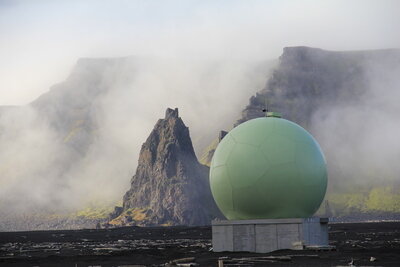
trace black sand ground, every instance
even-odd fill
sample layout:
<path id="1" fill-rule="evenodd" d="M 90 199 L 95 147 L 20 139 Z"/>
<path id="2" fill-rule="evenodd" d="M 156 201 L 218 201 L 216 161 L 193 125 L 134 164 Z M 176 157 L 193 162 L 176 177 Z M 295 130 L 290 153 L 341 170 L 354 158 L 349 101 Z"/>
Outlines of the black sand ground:
<path id="1" fill-rule="evenodd" d="M 211 227 L 130 227 L 114 229 L 90 230 L 60 231 L 4 232 L 0 232 L 0 266 L 69 266 L 73 267 L 96 266 L 132 266 L 136 265 L 153 266 L 163 266 L 167 263 L 179 258 L 195 258 L 189 261 L 196 263 L 200 266 L 218 266 L 218 258 L 226 257 L 224 266 L 349 266 L 352 260 L 354 266 L 400 266 L 400 222 L 382 222 L 372 223 L 330 224 L 330 244 L 336 246 L 336 251 L 322 251 L 304 250 L 300 251 L 288 250 L 283 250 L 265 254 L 245 253 L 213 253 L 211 246 Z M 270 257 L 262 259 L 258 257 Z"/>

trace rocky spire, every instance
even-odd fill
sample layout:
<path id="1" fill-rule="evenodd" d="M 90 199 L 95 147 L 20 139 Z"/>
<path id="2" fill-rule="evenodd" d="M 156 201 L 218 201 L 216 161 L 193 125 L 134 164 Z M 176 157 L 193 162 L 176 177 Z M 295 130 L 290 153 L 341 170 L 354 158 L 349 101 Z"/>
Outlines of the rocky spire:
<path id="1" fill-rule="evenodd" d="M 211 220 L 218 213 L 210 191 L 208 180 L 208 168 L 198 163 L 189 134 L 189 130 L 179 116 L 178 109 L 167 108 L 164 119 L 159 119 L 153 130 L 141 148 L 137 170 L 131 181 L 131 187 L 123 199 L 123 210 L 119 217 L 110 222 L 118 223 L 118 219 L 132 224 L 143 225 L 157 225 L 161 224 L 174 225 L 200 225 L 209 224 Z"/>

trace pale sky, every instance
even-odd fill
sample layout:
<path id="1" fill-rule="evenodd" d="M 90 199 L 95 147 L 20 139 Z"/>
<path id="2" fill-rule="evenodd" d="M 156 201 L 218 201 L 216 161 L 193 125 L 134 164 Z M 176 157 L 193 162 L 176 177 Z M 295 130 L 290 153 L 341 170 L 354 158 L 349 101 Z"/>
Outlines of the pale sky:
<path id="1" fill-rule="evenodd" d="M 50 86 L 65 79 L 79 57 L 109 57 L 135 55 L 187 58 L 252 60 L 262 60 L 279 57 L 283 47 L 303 45 L 333 50 L 352 50 L 394 48 L 400 48 L 400 1 L 394 0 L 343 0 L 267 1 L 245 0 L 241 1 L 229 0 L 188 0 L 174 1 L 130 0 L 0 0 L 0 105 L 19 105 L 28 103 L 48 90 Z"/>

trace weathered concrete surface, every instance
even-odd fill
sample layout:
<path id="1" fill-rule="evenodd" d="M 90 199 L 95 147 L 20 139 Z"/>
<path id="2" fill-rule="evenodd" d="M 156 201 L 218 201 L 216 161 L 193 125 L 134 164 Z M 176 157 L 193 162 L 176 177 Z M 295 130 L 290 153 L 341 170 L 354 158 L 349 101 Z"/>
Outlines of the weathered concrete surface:
<path id="1" fill-rule="evenodd" d="M 302 249 L 306 246 L 310 245 L 314 245 L 328 246 L 328 220 L 324 218 L 314 218 L 296 219 L 272 219 L 250 220 L 236 220 L 212 221 L 212 243 L 214 252 L 231 251 L 243 251 L 265 253 L 281 249 Z"/>

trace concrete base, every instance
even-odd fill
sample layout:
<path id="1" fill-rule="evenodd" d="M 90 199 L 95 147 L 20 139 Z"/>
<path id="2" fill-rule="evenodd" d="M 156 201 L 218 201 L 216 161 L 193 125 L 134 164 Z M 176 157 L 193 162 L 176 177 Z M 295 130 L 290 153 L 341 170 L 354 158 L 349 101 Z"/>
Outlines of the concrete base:
<path id="1" fill-rule="evenodd" d="M 242 251 L 265 253 L 281 249 L 302 249 L 306 246 L 328 246 L 328 218 L 313 218 L 299 219 L 296 218 L 292 219 L 271 219 L 249 220 L 234 220 L 212 221 L 212 243 L 214 252 L 231 251 L 229 252 Z"/>

